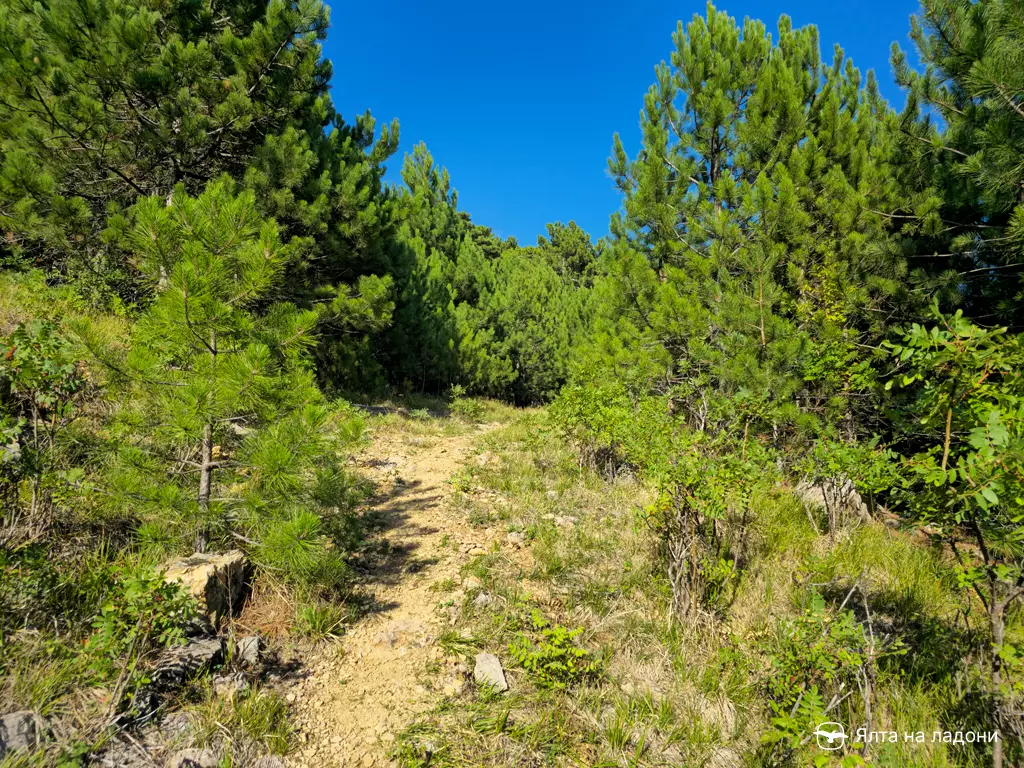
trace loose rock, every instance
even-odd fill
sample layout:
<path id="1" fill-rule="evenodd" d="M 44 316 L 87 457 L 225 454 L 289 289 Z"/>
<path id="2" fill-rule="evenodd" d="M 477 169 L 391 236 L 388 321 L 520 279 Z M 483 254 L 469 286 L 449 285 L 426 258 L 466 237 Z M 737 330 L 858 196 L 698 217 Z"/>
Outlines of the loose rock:
<path id="1" fill-rule="evenodd" d="M 46 720 L 34 712 L 27 710 L 7 714 L 0 718 L 0 757 L 14 750 L 33 749 L 49 737 L 49 729 Z"/>
<path id="2" fill-rule="evenodd" d="M 150 676 L 151 686 L 164 691 L 177 689 L 193 677 L 208 670 L 223 661 L 224 653 L 223 639 L 217 637 L 193 638 L 186 645 L 168 648 L 158 657 L 154 670 Z"/>
<path id="3" fill-rule="evenodd" d="M 489 685 L 499 691 L 505 691 L 509 689 L 500 660 L 495 655 L 488 653 L 480 653 L 475 656 L 474 680 L 480 685 Z"/>
<path id="4" fill-rule="evenodd" d="M 247 636 L 238 640 L 236 647 L 235 658 L 239 663 L 252 666 L 258 663 L 262 649 L 262 639 L 258 636 Z"/>
<path id="5" fill-rule="evenodd" d="M 203 749 L 186 749 L 174 753 L 170 756 L 165 764 L 167 768 L 217 768 L 220 764 L 219 756 L 211 750 Z"/>

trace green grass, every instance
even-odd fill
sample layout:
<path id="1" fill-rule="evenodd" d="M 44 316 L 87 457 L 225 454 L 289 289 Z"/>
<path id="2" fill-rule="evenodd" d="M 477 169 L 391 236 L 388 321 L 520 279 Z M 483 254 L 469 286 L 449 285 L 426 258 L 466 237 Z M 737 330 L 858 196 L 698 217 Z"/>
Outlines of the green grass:
<path id="1" fill-rule="evenodd" d="M 958 695 L 953 684 L 964 637 L 950 635 L 953 619 L 970 601 L 957 589 L 948 557 L 877 522 L 846 528 L 833 540 L 816 532 L 802 505 L 782 488 L 753 499 L 744 566 L 728 591 L 724 618 L 715 624 L 685 627 L 669 619 L 670 591 L 651 534 L 636 511 L 652 497 L 644 483 L 627 475 L 611 480 L 588 468 L 550 428 L 543 411 L 521 412 L 508 426 L 481 435 L 479 446 L 496 457 L 465 473 L 474 487 L 460 508 L 470 522 L 500 520 L 504 528 L 526 532 L 527 564 L 507 546 L 476 558 L 462 570 L 480 579 L 497 600 L 485 609 L 475 610 L 468 599 L 458 624 L 441 642 L 460 656 L 477 649 L 496 653 L 506 666 L 513 689 L 502 696 L 475 690 L 471 696 L 443 704 L 413 726 L 396 751 L 400 765 L 424 765 L 424 752 L 414 746 L 426 739 L 435 749 L 429 765 L 763 765 L 768 757 L 760 741 L 771 726 L 763 645 L 768 628 L 797 612 L 807 583 L 821 584 L 825 594 L 842 596 L 859 577 L 880 632 L 885 626 L 901 633 L 911 650 L 878 671 L 874 727 L 895 730 L 955 729 Z M 529 630 L 535 609 L 564 627 L 581 627 L 580 641 L 604 659 L 602 675 L 562 689 L 552 688 L 521 668 L 508 652 L 509 644 Z M 879 765 L 982 765 L 984 754 L 930 743 L 925 751 L 901 744 L 876 752 Z M 554 516 L 577 518 L 575 525 L 556 525 Z M 898 620 L 898 610 L 912 611 L 914 620 Z"/>
<path id="2" fill-rule="evenodd" d="M 282 755 L 288 751 L 292 733 L 288 720 L 288 706 L 279 694 L 269 689 L 252 689 L 232 697 L 218 696 L 208 688 L 199 687 L 201 699 L 198 703 L 185 706 L 194 732 L 194 743 L 203 747 L 226 747 L 228 758 L 241 764 L 268 753 Z"/>
<path id="3" fill-rule="evenodd" d="M 343 606 L 325 603 L 299 605 L 296 611 L 294 623 L 295 630 L 298 634 L 315 642 L 325 641 L 339 636 L 343 633 L 345 621 L 349 613 Z"/>

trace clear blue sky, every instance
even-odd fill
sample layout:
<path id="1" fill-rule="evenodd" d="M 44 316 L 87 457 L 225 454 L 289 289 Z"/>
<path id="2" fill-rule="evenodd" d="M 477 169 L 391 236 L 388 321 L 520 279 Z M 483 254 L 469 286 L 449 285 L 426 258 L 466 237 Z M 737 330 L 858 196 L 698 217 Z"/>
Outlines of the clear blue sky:
<path id="1" fill-rule="evenodd" d="M 523 245 L 533 245 L 547 222 L 575 220 L 596 238 L 607 233 L 609 216 L 621 203 L 606 169 L 614 132 L 619 131 L 631 156 L 639 145 L 639 111 L 658 62 L 669 59 L 676 22 L 704 12 L 704 2 L 653 0 L 521 0 L 512 4 L 459 0 L 398 0 L 349 3 L 329 0 L 333 20 L 324 51 L 334 64 L 332 95 L 337 109 L 348 119 L 369 108 L 379 121 L 400 120 L 402 146 L 389 164 L 388 180 L 398 181 L 403 155 L 424 140 L 437 162 L 447 167 L 459 194 L 459 207 L 503 237 L 515 235 Z M 898 107 L 904 98 L 893 82 L 888 57 L 891 41 L 908 48 L 909 15 L 917 11 L 917 0 L 745 2 L 720 0 L 718 6 L 737 18 L 761 18 L 772 31 L 782 12 L 792 16 L 795 25 L 817 24 L 824 58 L 830 61 L 833 44 L 839 43 L 860 69 L 875 69 L 884 95 Z"/>

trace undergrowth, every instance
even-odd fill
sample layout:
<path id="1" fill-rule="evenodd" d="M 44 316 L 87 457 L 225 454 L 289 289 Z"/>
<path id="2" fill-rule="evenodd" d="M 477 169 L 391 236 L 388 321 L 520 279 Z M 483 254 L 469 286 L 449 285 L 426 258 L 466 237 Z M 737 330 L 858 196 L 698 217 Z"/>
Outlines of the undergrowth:
<path id="1" fill-rule="evenodd" d="M 560 436 L 546 411 L 531 411 L 482 439 L 481 450 L 493 458 L 464 473 L 456 500 L 470 523 L 485 512 L 511 533 L 522 533 L 524 550 L 503 549 L 475 559 L 463 573 L 479 578 L 490 602 L 474 604 L 475 591 L 465 597 L 458 623 L 443 642 L 448 652 L 466 656 L 479 649 L 497 654 L 505 665 L 511 689 L 503 695 L 479 687 L 470 695 L 446 700 L 400 737 L 394 756 L 404 766 L 521 765 L 801 765 L 830 759 L 804 737 L 814 717 L 858 723 L 861 699 L 842 698 L 867 682 L 871 689 L 872 721 L 876 730 L 955 730 L 973 722 L 967 691 L 977 678 L 959 651 L 976 640 L 977 626 L 964 616 L 978 610 L 957 586 L 948 554 L 878 521 L 846 526 L 831 538 L 784 487 L 766 487 L 756 493 L 742 564 L 726 598 L 723 621 L 687 627 L 672 615 L 672 588 L 641 510 L 654 492 L 628 468 L 583 460 Z M 878 765 L 936 766 L 985 764 L 983 750 L 931 742 L 858 745 L 845 764 L 863 757 Z"/>

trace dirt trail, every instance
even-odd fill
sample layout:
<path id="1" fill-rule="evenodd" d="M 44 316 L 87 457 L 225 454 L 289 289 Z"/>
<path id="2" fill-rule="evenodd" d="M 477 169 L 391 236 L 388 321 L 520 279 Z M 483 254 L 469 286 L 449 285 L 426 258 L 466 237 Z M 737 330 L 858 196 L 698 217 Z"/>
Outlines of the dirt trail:
<path id="1" fill-rule="evenodd" d="M 416 715 L 434 706 L 442 693 L 452 694 L 462 689 L 468 670 L 443 656 L 435 641 L 449 620 L 440 602 L 453 599 L 457 605 L 464 593 L 431 590 L 431 586 L 449 579 L 459 582 L 459 567 L 489 544 L 490 533 L 469 528 L 463 516 L 450 510 L 448 479 L 469 460 L 476 440 L 490 427 L 484 426 L 469 434 L 419 437 L 401 433 L 375 434 L 372 445 L 359 458 L 360 469 L 377 481 L 382 491 L 370 505 L 367 514 L 380 516 L 387 544 L 384 553 L 370 565 L 362 580 L 365 595 L 372 598 L 370 614 L 360 619 L 335 645 L 329 645 L 305 662 L 308 675 L 285 690 L 298 730 L 298 748 L 289 758 L 289 765 L 316 768 L 339 766 L 386 766 L 396 736 Z"/>

